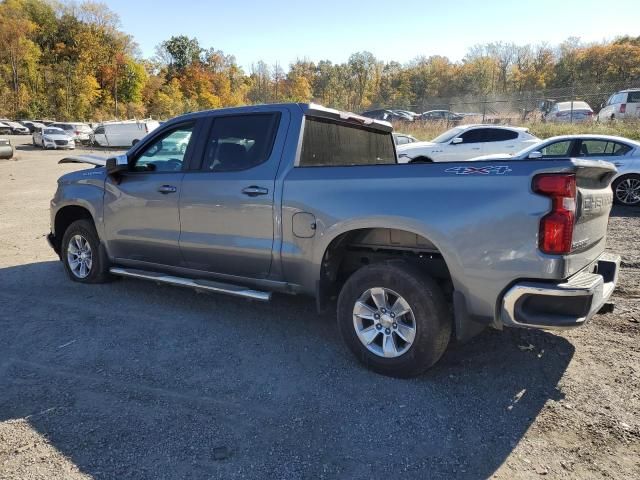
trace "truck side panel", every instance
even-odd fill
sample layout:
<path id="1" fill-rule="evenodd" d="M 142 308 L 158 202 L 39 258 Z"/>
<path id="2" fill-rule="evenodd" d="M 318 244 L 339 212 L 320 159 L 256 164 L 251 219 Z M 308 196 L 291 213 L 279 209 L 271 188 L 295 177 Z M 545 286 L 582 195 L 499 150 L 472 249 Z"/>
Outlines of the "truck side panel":
<path id="1" fill-rule="evenodd" d="M 531 186 L 533 175 L 543 172 L 576 171 L 572 161 L 495 163 L 475 162 L 474 168 L 503 165 L 505 169 L 487 169 L 488 173 L 464 173 L 469 164 L 462 163 L 373 166 L 293 168 L 285 178 L 282 204 L 283 242 L 281 253 L 284 276 L 287 281 L 301 285 L 311 294 L 320 275 L 322 258 L 331 241 L 342 233 L 357 229 L 372 228 L 391 228 L 415 233 L 427 239 L 440 251 L 450 271 L 455 289 L 464 295 L 470 313 L 492 318 L 496 317 L 496 301 L 508 285 L 522 277 L 556 280 L 568 277 L 567 259 L 561 256 L 544 255 L 538 249 L 539 220 L 549 211 L 549 199 L 532 193 Z M 301 212 L 315 217 L 315 232 L 309 237 L 294 234 L 295 219 Z M 587 255 L 594 260 L 604 249 L 604 240 L 592 246 Z"/>

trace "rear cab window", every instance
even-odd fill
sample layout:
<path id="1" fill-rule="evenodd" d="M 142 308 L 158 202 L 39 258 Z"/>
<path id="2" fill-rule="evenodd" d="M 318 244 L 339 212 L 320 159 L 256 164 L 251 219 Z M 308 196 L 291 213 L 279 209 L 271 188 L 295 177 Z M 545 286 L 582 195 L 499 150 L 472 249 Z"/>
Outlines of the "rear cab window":
<path id="1" fill-rule="evenodd" d="M 302 145 L 298 167 L 380 165 L 397 163 L 394 142 L 391 133 L 360 125 L 321 118 L 306 116 L 305 121 Z"/>
<path id="2" fill-rule="evenodd" d="M 632 92 L 628 92 L 627 97 L 627 103 L 640 103 L 640 91 L 634 91 Z"/>

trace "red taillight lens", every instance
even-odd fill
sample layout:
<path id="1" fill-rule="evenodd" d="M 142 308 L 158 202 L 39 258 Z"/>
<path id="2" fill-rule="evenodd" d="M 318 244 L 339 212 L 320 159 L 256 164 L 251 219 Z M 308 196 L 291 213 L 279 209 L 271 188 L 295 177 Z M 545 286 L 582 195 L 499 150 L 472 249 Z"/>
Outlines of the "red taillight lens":
<path id="1" fill-rule="evenodd" d="M 621 104 L 619 109 L 619 113 L 625 113 L 626 111 L 626 104 Z"/>
<path id="2" fill-rule="evenodd" d="M 566 254 L 571 252 L 576 206 L 576 179 L 574 174 L 545 174 L 534 177 L 533 189 L 536 193 L 552 198 L 552 211 L 541 219 L 539 234 L 539 247 L 542 252 L 549 254 Z"/>
<path id="3" fill-rule="evenodd" d="M 81 132 L 76 130 L 75 133 L 76 135 L 80 135 L 81 133 Z"/>

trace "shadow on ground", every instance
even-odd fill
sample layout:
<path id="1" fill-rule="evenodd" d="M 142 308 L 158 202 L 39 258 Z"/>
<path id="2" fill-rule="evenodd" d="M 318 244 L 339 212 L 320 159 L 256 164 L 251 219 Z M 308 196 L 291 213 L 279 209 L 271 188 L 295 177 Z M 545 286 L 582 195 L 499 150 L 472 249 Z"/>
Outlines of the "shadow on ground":
<path id="1" fill-rule="evenodd" d="M 611 211 L 611 217 L 640 217 L 640 206 L 634 207 L 614 205 Z"/>
<path id="2" fill-rule="evenodd" d="M 388 379 L 361 368 L 341 344 L 333 316 L 318 316 L 310 299 L 279 296 L 267 305 L 130 280 L 88 287 L 67 281 L 59 262 L 46 262 L 0 269 L 0 421 L 24 418 L 83 471 L 97 478 L 456 478 L 488 478 L 502 464 L 549 400 L 562 398 L 557 386 L 575 351 L 564 338 L 541 332 L 485 332 L 466 345 L 451 346 L 438 366 L 420 378 L 409 380 Z"/>

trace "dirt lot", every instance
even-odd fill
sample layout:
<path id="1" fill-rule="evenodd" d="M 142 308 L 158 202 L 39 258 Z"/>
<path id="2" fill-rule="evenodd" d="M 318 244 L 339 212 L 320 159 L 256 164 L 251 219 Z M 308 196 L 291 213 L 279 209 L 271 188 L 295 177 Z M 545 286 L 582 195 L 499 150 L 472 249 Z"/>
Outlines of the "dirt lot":
<path id="1" fill-rule="evenodd" d="M 452 346 L 438 366 L 423 377 L 408 381 L 380 377 L 361 368 L 341 344 L 333 316 L 317 316 L 311 299 L 280 297 L 266 305 L 130 280 L 86 287 L 70 282 L 44 239 L 48 229 L 48 203 L 59 175 L 76 167 L 57 165 L 61 152 L 44 152 L 20 145 L 16 161 L 0 161 L 0 479 L 157 478 L 443 478 L 597 478 L 632 479 L 640 473 L 640 209 L 615 209 L 610 224 L 610 249 L 624 258 L 615 314 L 599 315 L 587 327 L 561 334 L 522 331 L 486 332 L 466 345 Z"/>

